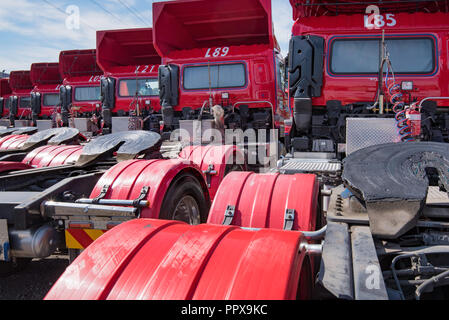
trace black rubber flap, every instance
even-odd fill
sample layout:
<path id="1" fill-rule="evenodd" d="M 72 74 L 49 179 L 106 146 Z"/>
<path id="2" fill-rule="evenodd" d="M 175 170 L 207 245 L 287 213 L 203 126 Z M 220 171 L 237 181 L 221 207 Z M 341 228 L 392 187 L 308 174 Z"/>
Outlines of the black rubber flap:
<path id="1" fill-rule="evenodd" d="M 57 128 L 49 129 L 38 132 L 29 137 L 24 144 L 23 149 L 27 149 L 41 145 L 47 144 L 52 145 L 57 145 L 66 144 L 77 140 L 79 135 L 79 130 L 74 128 L 69 128 Z"/>
<path id="2" fill-rule="evenodd" d="M 162 141 L 160 135 L 154 132 L 146 131 L 126 131 L 124 132 L 119 132 L 106 135 L 96 138 L 89 143 L 83 148 L 83 152 L 77 162 L 78 166 L 86 165 L 100 158 L 111 157 L 115 151 L 116 153 L 117 161 L 121 161 L 133 159 L 142 154 L 147 154 L 158 151 Z"/>
<path id="3" fill-rule="evenodd" d="M 38 128 L 34 127 L 20 127 L 18 128 L 9 128 L 0 130 L 0 137 L 2 137 L 13 134 L 19 135 L 24 134 L 33 134 L 37 132 L 38 130 Z"/>
<path id="4" fill-rule="evenodd" d="M 353 191 L 358 198 L 366 202 L 401 201 L 401 200 L 425 202 L 429 182 L 426 173 L 426 168 L 435 168 L 438 172 L 440 183 L 449 191 L 449 147 L 448 143 L 424 142 L 406 142 L 377 145 L 365 148 L 357 151 L 348 156 L 343 162 L 344 169 L 342 177 L 345 185 Z"/>

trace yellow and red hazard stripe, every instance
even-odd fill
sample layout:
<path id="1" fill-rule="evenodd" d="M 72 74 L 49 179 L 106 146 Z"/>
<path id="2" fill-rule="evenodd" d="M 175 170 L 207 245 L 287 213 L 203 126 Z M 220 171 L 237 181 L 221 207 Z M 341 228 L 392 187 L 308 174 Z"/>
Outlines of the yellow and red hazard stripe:
<path id="1" fill-rule="evenodd" d="M 72 229 L 66 229 L 65 232 L 66 243 L 66 247 L 70 249 L 84 249 L 88 247 L 92 243 L 108 230 L 88 229 L 78 229 L 74 228 Z"/>

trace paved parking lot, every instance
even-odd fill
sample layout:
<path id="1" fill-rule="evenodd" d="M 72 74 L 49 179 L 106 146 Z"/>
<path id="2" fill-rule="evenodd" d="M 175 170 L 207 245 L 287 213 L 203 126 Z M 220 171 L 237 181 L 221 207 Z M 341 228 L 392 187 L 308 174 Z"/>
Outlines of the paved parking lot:
<path id="1" fill-rule="evenodd" d="M 34 259 L 24 270 L 6 277 L 0 277 L 0 300 L 40 300 L 44 298 L 47 293 L 68 265 L 68 260 L 67 256 L 52 256 L 45 259 Z"/>

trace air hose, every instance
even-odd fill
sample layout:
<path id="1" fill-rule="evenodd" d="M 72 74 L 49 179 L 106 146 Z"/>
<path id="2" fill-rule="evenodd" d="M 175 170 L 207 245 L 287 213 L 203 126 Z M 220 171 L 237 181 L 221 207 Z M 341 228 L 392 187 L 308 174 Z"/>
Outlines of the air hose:
<path id="1" fill-rule="evenodd" d="M 408 121 L 406 114 L 406 110 L 405 103 L 403 99 L 403 95 L 400 90 L 400 85 L 394 83 L 389 86 L 390 103 L 393 105 L 392 109 L 395 114 L 396 125 L 398 129 L 398 134 L 403 142 L 411 141 L 415 140 L 411 132 L 411 128 Z"/>

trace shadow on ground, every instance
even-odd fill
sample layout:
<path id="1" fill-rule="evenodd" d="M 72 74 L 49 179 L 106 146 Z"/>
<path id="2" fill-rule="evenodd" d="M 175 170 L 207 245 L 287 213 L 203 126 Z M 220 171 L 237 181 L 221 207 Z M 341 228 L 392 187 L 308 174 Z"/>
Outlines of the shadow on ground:
<path id="1" fill-rule="evenodd" d="M 44 298 L 47 293 L 69 264 L 67 256 L 53 256 L 43 259 L 35 259 L 23 270 L 6 277 L 0 277 L 0 300 L 40 300 Z"/>

